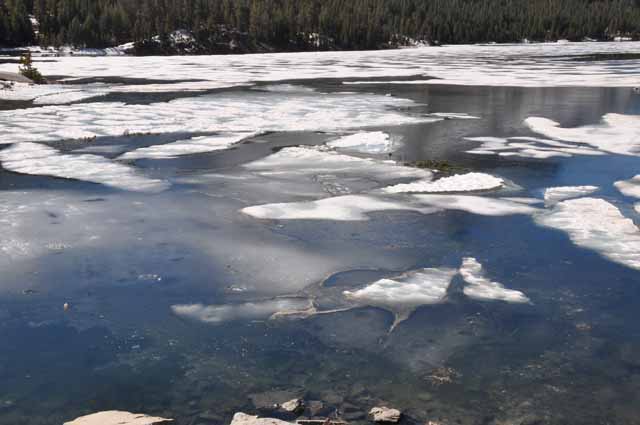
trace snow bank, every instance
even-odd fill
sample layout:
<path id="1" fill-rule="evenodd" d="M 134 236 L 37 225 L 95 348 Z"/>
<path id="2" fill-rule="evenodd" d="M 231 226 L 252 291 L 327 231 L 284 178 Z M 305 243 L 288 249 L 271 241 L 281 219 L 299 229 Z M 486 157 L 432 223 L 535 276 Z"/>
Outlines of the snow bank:
<path id="1" fill-rule="evenodd" d="M 389 134 L 378 131 L 376 132 L 362 132 L 343 137 L 334 141 L 328 142 L 327 145 L 333 148 L 338 148 L 351 151 L 374 154 L 379 154 L 390 153 L 396 150 L 399 146 L 399 142 L 393 140 Z"/>
<path id="2" fill-rule="evenodd" d="M 416 182 L 405 184 L 399 184 L 382 189 L 383 192 L 390 193 L 412 193 L 419 192 L 428 193 L 451 192 L 464 192 L 488 190 L 500 188 L 504 182 L 502 179 L 485 173 L 466 173 L 468 174 L 456 175 L 442 178 L 435 181 L 427 180 L 421 180 Z"/>
<path id="3" fill-rule="evenodd" d="M 206 306 L 201 304 L 181 305 L 176 305 L 172 306 L 172 311 L 176 314 L 180 316 L 212 324 L 217 324 L 229 321 L 242 320 L 260 320 L 267 319 L 278 313 L 286 313 L 308 311 L 314 307 L 310 300 L 303 298 L 277 298 L 270 300 L 238 304 L 212 305 Z"/>
<path id="4" fill-rule="evenodd" d="M 0 151 L 0 161 L 5 169 L 18 173 L 36 175 L 44 175 L 69 179 L 73 179 L 102 184 L 126 190 L 152 192 L 162 191 L 168 187 L 168 183 L 160 180 L 150 179 L 139 175 L 131 168 L 125 165 L 115 163 L 103 157 L 86 154 L 77 155 L 63 154 L 53 148 L 40 144 L 24 142 L 10 147 Z"/>
<path id="5" fill-rule="evenodd" d="M 463 259 L 463 262 L 459 271 L 461 275 L 467 284 L 463 290 L 464 294 L 471 298 L 481 300 L 499 300 L 511 303 L 526 303 L 530 301 L 521 291 L 507 289 L 500 283 L 491 281 L 485 277 L 484 271 L 482 265 L 474 258 L 468 257 Z"/>
<path id="6" fill-rule="evenodd" d="M 558 203 L 552 210 L 535 216 L 535 221 L 540 225 L 566 232 L 574 244 L 597 252 L 610 260 L 634 269 L 640 269 L 640 229 L 629 219 L 622 215 L 618 208 L 603 199 L 591 198 L 579 198 Z"/>
<path id="7" fill-rule="evenodd" d="M 624 155 L 640 156 L 640 116 L 634 115 L 624 115 L 611 113 L 604 116 L 600 124 L 571 128 L 562 128 L 559 123 L 546 118 L 532 117 L 526 119 L 525 123 L 532 131 L 554 139 L 568 142 L 585 144 L 605 152 Z"/>
<path id="8" fill-rule="evenodd" d="M 563 187 L 559 187 L 549 188 L 544 191 L 544 198 L 546 206 L 551 206 L 561 201 L 569 199 L 576 198 L 588 195 L 600 189 L 595 186 L 565 186 Z"/>

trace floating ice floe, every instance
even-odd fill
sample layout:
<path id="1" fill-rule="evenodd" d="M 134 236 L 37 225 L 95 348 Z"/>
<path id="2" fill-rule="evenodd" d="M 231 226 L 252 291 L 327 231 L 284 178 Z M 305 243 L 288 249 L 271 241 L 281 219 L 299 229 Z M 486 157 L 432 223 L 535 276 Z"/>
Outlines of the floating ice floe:
<path id="1" fill-rule="evenodd" d="M 501 188 L 504 182 L 503 179 L 484 173 L 468 173 L 464 174 L 441 178 L 435 181 L 427 180 L 422 180 L 410 183 L 391 186 L 382 189 L 383 192 L 390 193 L 418 193 L 463 192 L 480 191 Z"/>
<path id="2" fill-rule="evenodd" d="M 9 147 L 0 151 L 0 161 L 5 169 L 22 174 L 41 175 L 86 181 L 133 191 L 155 192 L 164 190 L 169 186 L 167 182 L 148 178 L 137 174 L 134 169 L 123 164 L 119 164 L 100 156 L 85 154 L 74 155 L 61 153 L 57 150 L 48 146 L 35 143 L 24 142 Z"/>
<path id="3" fill-rule="evenodd" d="M 603 199 L 591 198 L 579 198 L 558 203 L 552 210 L 534 216 L 535 221 L 540 225 L 566 232 L 573 243 L 579 246 L 593 250 L 610 260 L 634 269 L 640 269 L 640 230 L 631 219 L 625 217 L 618 208 Z"/>
<path id="4" fill-rule="evenodd" d="M 398 108 L 414 106 L 414 101 L 368 94 L 342 94 L 268 93 L 253 91 L 248 93 L 224 93 L 179 99 L 172 101 L 144 105 L 113 102 L 101 102 L 0 111 L 0 138 L 11 142 L 30 141 L 49 141 L 98 136 L 119 136 L 124 134 L 161 133 L 255 132 L 282 131 L 336 131 L 378 125 L 402 125 L 437 121 L 441 118 L 409 115 Z"/>
<path id="5" fill-rule="evenodd" d="M 588 147 L 551 140 L 529 137 L 513 137 L 509 138 L 487 137 L 469 137 L 464 140 L 483 143 L 477 148 L 467 151 L 467 153 L 479 155 L 497 155 L 505 157 L 519 157 L 537 159 L 546 159 L 554 157 L 570 157 L 574 155 L 605 155 L 601 151 Z"/>
<path id="6" fill-rule="evenodd" d="M 342 137 L 336 140 L 327 143 L 327 145 L 333 148 L 338 148 L 351 151 L 374 154 L 379 154 L 390 153 L 396 150 L 399 146 L 399 142 L 392 139 L 390 135 L 380 131 L 375 132 L 362 132 Z"/>
<path id="7" fill-rule="evenodd" d="M 511 303 L 526 303 L 530 301 L 521 291 L 507 289 L 501 284 L 490 280 L 486 278 L 482 266 L 475 258 L 468 257 L 463 259 L 463 262 L 459 271 L 464 280 L 467 284 L 463 290 L 464 294 L 471 298 L 479 300 L 499 300 Z"/>
<path id="8" fill-rule="evenodd" d="M 480 119 L 480 117 L 475 116 L 464 113 L 442 112 L 438 112 L 434 113 L 430 113 L 429 116 L 448 119 L 475 120 Z"/>
<path id="9" fill-rule="evenodd" d="M 80 417 L 70 422 L 65 422 L 65 425 L 153 425 L 170 422 L 174 420 L 158 417 L 154 417 L 146 415 L 121 411 L 104 411 Z"/>
<path id="10" fill-rule="evenodd" d="M 639 214 L 640 214 L 640 203 L 636 203 L 634 207 L 635 211 Z"/>
<path id="11" fill-rule="evenodd" d="M 32 101 L 36 104 L 45 105 L 52 105 L 69 103 L 94 97 L 103 96 L 107 91 L 105 87 L 85 86 L 82 88 L 75 88 L 72 86 L 54 84 L 48 85 L 40 85 L 24 83 L 13 83 L 13 85 L 7 88 L 0 89 L 0 100 L 19 101 Z"/>
<path id="12" fill-rule="evenodd" d="M 551 206 L 559 202 L 564 200 L 582 197 L 596 192 L 599 188 L 595 186 L 590 186 L 570 186 L 547 188 L 544 192 L 544 198 L 546 206 Z"/>
<path id="13" fill-rule="evenodd" d="M 623 181 L 619 181 L 614 183 L 615 187 L 623 194 L 630 197 L 640 198 L 640 174 L 629 180 Z"/>
<path id="14" fill-rule="evenodd" d="M 626 155 L 640 156 L 640 116 L 634 115 L 624 115 L 611 113 L 604 116 L 601 123 L 571 128 L 562 128 L 559 123 L 549 119 L 538 117 L 530 117 L 525 120 L 525 124 L 533 131 L 553 139 L 569 142 L 586 144 L 604 152 Z"/>
<path id="15" fill-rule="evenodd" d="M 253 135 L 253 133 L 234 133 L 218 135 L 195 137 L 166 144 L 154 145 L 149 147 L 137 149 L 121 155 L 118 159 L 126 160 L 147 159 L 165 159 L 174 158 L 179 156 L 204 153 L 227 149 L 233 145 Z"/>
<path id="16" fill-rule="evenodd" d="M 326 174 L 340 174 L 369 177 L 384 180 L 390 180 L 402 178 L 417 178 L 428 179 L 432 177 L 432 173 L 428 170 L 400 165 L 393 161 L 384 161 L 367 158 L 360 158 L 339 153 L 319 147 L 301 147 L 283 148 L 276 153 L 259 160 L 248 163 L 244 167 L 263 176 L 310 176 Z"/>
<path id="17" fill-rule="evenodd" d="M 275 204 L 269 204 L 244 208 L 241 212 L 252 217 L 260 219 L 285 220 L 323 220 L 346 221 L 364 221 L 369 220 L 368 213 L 383 211 L 412 211 L 427 214 L 435 212 L 439 209 L 403 201 L 384 199 L 367 195 L 348 195 L 334 197 L 313 201 Z"/>
<path id="18" fill-rule="evenodd" d="M 418 204 L 444 210 L 456 210 L 465 211 L 473 214 L 491 216 L 503 216 L 517 214 L 533 214 L 539 210 L 531 206 L 528 203 L 500 198 L 485 197 L 469 195 L 412 195 L 412 197 Z"/>
<path id="19" fill-rule="evenodd" d="M 465 195 L 414 195 L 397 198 L 388 198 L 370 195 L 349 195 L 328 198 L 314 201 L 268 204 L 244 208 L 240 212 L 258 219 L 289 220 L 324 220 L 347 221 L 365 221 L 369 219 L 366 214 L 383 211 L 411 211 L 425 214 L 429 214 L 444 210 L 460 210 L 479 215 L 494 216 L 502 216 L 516 214 L 533 214 L 537 209 L 525 203 L 512 201 L 504 199 Z"/>
<path id="20" fill-rule="evenodd" d="M 277 298 L 270 300 L 237 304 L 213 305 L 194 304 L 188 305 L 175 305 L 171 307 L 173 312 L 179 316 L 188 318 L 211 324 L 217 324 L 230 321 L 243 320 L 261 320 L 268 319 L 277 314 L 281 314 L 299 312 L 307 312 L 314 308 L 310 300 L 303 298 Z"/>
<path id="21" fill-rule="evenodd" d="M 452 279 L 458 272 L 454 269 L 446 269 L 427 268 L 409 272 L 396 277 L 379 280 L 361 289 L 354 291 L 344 291 L 343 293 L 346 298 L 361 304 L 383 308 L 396 314 L 396 319 L 393 327 L 409 317 L 412 312 L 419 306 L 439 303 L 443 302 Z"/>

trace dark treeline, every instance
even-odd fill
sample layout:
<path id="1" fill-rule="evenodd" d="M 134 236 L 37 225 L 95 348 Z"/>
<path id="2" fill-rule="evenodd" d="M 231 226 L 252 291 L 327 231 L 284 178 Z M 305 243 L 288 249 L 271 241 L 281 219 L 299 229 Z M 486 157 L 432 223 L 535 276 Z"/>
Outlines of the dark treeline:
<path id="1" fill-rule="evenodd" d="M 163 36 L 177 29 L 191 30 L 199 41 L 217 37 L 222 30 L 244 34 L 248 40 L 281 49 L 293 46 L 350 49 L 377 48 L 405 37 L 443 43 L 498 42 L 518 41 L 526 38 L 531 40 L 580 39 L 584 38 L 607 39 L 617 35 L 640 36 L 640 0 L 0 0 L 0 45 L 23 45 L 31 43 L 96 47 L 112 46 L 131 41 L 147 40 L 157 35 Z M 315 38 L 309 34 L 321 34 Z"/>

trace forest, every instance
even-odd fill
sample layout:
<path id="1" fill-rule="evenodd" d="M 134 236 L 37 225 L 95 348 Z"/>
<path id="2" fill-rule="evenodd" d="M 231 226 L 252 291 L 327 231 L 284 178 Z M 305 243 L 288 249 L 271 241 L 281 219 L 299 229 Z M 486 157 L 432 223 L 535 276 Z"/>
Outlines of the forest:
<path id="1" fill-rule="evenodd" d="M 259 45 L 275 50 L 375 49 L 416 40 L 444 44 L 490 42 L 540 41 L 561 39 L 578 40 L 589 38 L 604 40 L 622 35 L 637 38 L 640 34 L 640 0 L 0 0 L 0 46 L 19 46 L 35 44 L 48 46 L 107 47 L 133 41 L 143 43 L 153 39 L 162 41 L 176 29 L 189 30 L 197 42 L 212 48 L 231 39 L 241 40 L 249 51 Z"/>

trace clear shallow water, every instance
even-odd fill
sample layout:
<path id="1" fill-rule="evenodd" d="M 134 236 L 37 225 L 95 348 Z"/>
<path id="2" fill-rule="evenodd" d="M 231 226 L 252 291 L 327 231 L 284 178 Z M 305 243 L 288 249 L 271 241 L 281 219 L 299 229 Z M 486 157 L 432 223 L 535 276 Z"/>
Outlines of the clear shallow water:
<path id="1" fill-rule="evenodd" d="M 328 171 L 308 171 L 319 164 L 291 164 L 291 174 L 266 174 L 246 167 L 289 146 L 322 144 L 356 127 L 384 131 L 403 140 L 396 152 L 372 157 L 407 162 L 437 159 L 455 165 L 457 170 L 490 173 L 510 182 L 505 189 L 474 194 L 489 198 L 520 197 L 541 198 L 546 187 L 592 185 L 601 188 L 592 197 L 607 200 L 638 226 L 640 217 L 633 209 L 634 199 L 621 195 L 612 184 L 640 173 L 640 157 L 628 155 L 575 156 L 537 159 L 466 154 L 479 145 L 464 137 L 545 137 L 531 131 L 522 121 L 532 116 L 549 118 L 566 128 L 598 124 L 606 114 L 639 115 L 640 97 L 629 88 L 538 88 L 434 85 L 360 84 L 348 88 L 354 94 L 343 94 L 341 79 L 305 81 L 315 92 L 287 86 L 264 91 L 240 87 L 194 100 L 206 110 L 208 104 L 240 105 L 249 101 L 253 108 L 199 117 L 197 135 L 210 135 L 218 124 L 225 131 L 272 129 L 224 150 L 166 159 L 116 160 L 122 154 L 139 148 L 178 141 L 192 135 L 182 119 L 172 123 L 168 105 L 157 104 L 135 119 L 148 127 L 181 129 L 150 135 L 122 135 L 124 127 L 91 141 L 51 140 L 46 144 L 69 156 L 90 153 L 130 168 L 141 177 L 169 182 L 168 190 L 143 193 L 84 181 L 0 171 L 1 252 L 0 265 L 0 422 L 10 424 L 60 423 L 96 410 L 120 409 L 176 418 L 180 424 L 225 424 L 235 411 L 256 411 L 248 396 L 276 389 L 293 390 L 354 416 L 384 401 L 405 411 L 408 423 L 439 420 L 445 423 L 634 423 L 640 403 L 640 330 L 635 319 L 640 297 L 640 272 L 573 243 L 563 230 L 539 226 L 529 214 L 490 216 L 448 209 L 428 214 L 400 210 L 371 212 L 368 221 L 300 220 L 257 220 L 238 211 L 261 204 L 309 201 L 350 193 L 361 194 L 415 177 L 391 177 L 371 166 Z M 455 276 L 443 304 L 422 306 L 390 332 L 394 314 L 379 308 L 348 305 L 341 292 L 423 267 L 458 269 L 463 257 L 477 257 L 489 278 L 526 294 L 531 304 L 484 303 L 464 296 L 462 277 Z M 302 319 L 267 320 L 255 306 L 281 296 L 312 299 L 320 311 L 351 309 Z M 66 112 L 63 104 L 48 122 L 35 107 L 32 137 L 12 117 L 29 122 L 21 109 L 3 117 L 4 142 L 41 140 Z M 230 306 L 234 320 L 207 324 L 176 312 L 175 305 Z M 435 120 L 428 113 L 462 113 L 480 118 Z M 79 103 L 73 107 L 90 118 L 101 109 L 93 103 Z M 207 310 L 200 318 L 220 317 L 220 310 Z M 146 97 L 132 92 L 125 101 L 133 103 Z M 307 103 L 308 115 L 291 108 Z M 340 151 L 358 159 L 373 155 Z M 35 161 L 26 163 L 36 175 Z"/>

